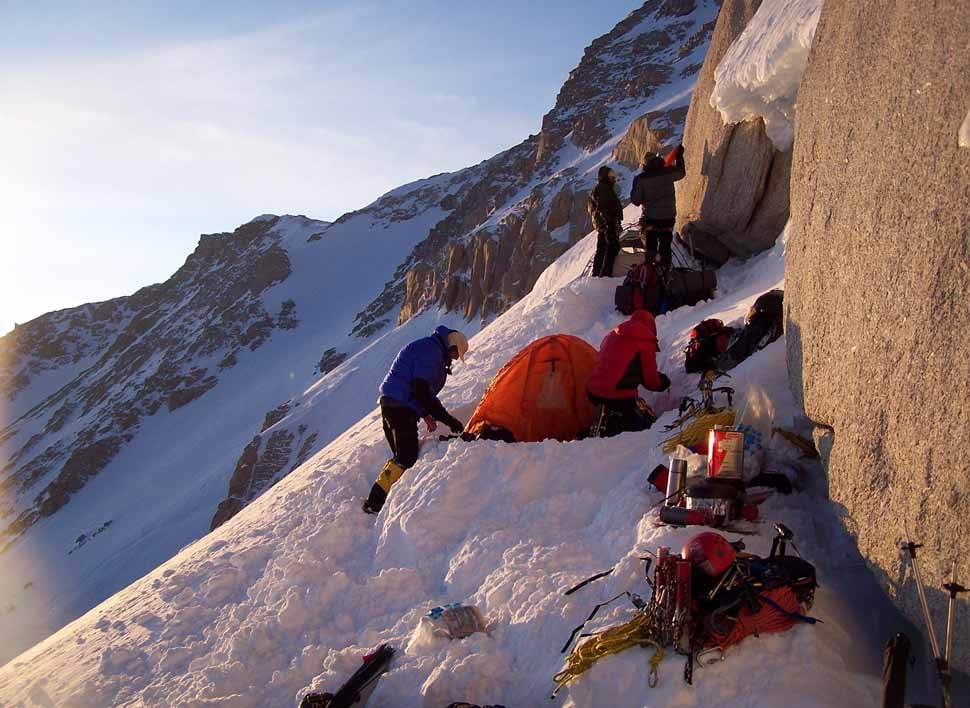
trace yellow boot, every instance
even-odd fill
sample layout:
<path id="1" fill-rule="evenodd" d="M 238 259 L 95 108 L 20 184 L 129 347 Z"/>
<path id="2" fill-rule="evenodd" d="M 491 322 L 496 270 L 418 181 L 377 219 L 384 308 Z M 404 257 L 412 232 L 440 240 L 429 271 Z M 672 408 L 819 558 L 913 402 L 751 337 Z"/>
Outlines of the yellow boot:
<path id="1" fill-rule="evenodd" d="M 386 495 L 390 490 L 394 483 L 396 483 L 404 473 L 405 469 L 399 465 L 392 459 L 386 462 L 377 479 L 376 484 L 382 488 Z"/>
<path id="2" fill-rule="evenodd" d="M 406 470 L 392 459 L 386 462 L 370 492 L 368 499 L 364 502 L 363 509 L 366 513 L 375 514 L 379 513 L 385 502 L 388 493 L 393 485 L 404 473 Z"/>

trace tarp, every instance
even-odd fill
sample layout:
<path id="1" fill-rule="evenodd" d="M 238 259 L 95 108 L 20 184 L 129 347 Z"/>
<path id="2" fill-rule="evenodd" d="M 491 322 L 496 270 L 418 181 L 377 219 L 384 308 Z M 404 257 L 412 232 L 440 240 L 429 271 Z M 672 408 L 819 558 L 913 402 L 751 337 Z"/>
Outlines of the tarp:
<path id="1" fill-rule="evenodd" d="M 555 334 L 536 340 L 515 355 L 493 378 L 465 430 L 479 437 L 491 427 L 505 429 L 518 442 L 535 442 L 550 438 L 563 441 L 575 439 L 579 432 L 590 427 L 594 421 L 595 407 L 586 397 L 586 384 L 596 360 L 597 350 L 582 339 L 567 334 Z"/>

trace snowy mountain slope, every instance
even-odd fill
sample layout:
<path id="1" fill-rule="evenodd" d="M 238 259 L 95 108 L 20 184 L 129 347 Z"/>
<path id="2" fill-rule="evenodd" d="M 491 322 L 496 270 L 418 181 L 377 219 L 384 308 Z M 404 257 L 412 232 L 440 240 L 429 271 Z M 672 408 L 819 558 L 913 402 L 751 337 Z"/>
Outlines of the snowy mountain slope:
<path id="1" fill-rule="evenodd" d="M 527 444 L 428 442 L 419 461 L 396 486 L 376 523 L 358 507 L 388 451 L 374 410 L 226 524 L 0 670 L 0 694 L 8 705 L 104 706 L 175 705 L 287 706 L 307 684 L 333 686 L 355 669 L 363 652 L 384 640 L 403 650 L 368 705 L 438 707 L 459 699 L 520 705 L 547 705 L 552 675 L 561 667 L 560 645 L 594 604 L 624 589 L 645 593 L 640 556 L 662 544 L 678 548 L 693 532 L 655 526 L 658 493 L 646 489 L 644 473 L 663 459 L 658 446 L 669 411 L 651 431 L 605 440 Z M 854 561 L 836 523 L 819 498 L 807 493 L 768 503 L 765 514 L 795 527 L 801 551 L 819 565 L 821 586 L 813 613 L 827 622 L 745 642 L 717 665 L 696 670 L 694 687 L 682 684 L 682 658 L 670 656 L 660 664 L 660 687 L 646 687 L 645 655 L 636 649 L 603 661 L 566 691 L 564 706 L 719 705 L 871 705 L 878 699 L 878 647 L 840 591 L 839 566 Z M 569 251 L 542 275 L 532 293 L 473 338 L 466 364 L 449 380 L 442 399 L 448 407 L 467 417 L 492 376 L 515 351 L 544 333 L 571 332 L 595 344 L 620 319 L 612 309 L 613 281 L 578 278 L 593 249 L 592 236 Z M 691 392 L 697 377 L 683 374 L 681 349 L 691 326 L 704 317 L 735 318 L 764 290 L 783 284 L 783 245 L 747 263 L 731 263 L 723 272 L 719 299 L 657 318 L 662 350 L 657 362 L 673 379 L 672 392 L 651 398 L 659 410 L 669 409 L 677 396 Z M 741 394 L 755 384 L 769 392 L 777 423 L 791 423 L 796 412 L 787 387 L 782 340 L 737 367 L 730 382 Z M 459 642 L 412 637 L 419 618 L 432 606 L 448 601 L 474 602 L 495 622 L 491 636 L 475 635 Z M 560 593 L 578 580 L 618 562 L 615 574 L 567 600 Z M 751 551 L 767 552 L 770 526 L 764 523 L 758 536 L 744 537 Z M 620 605 L 596 619 L 598 628 L 629 615 Z M 414 320 L 401 327 L 409 338 L 423 333 L 430 323 Z"/>
<path id="2" fill-rule="evenodd" d="M 270 218 L 256 223 L 266 241 L 289 262 L 287 277 L 254 297 L 245 291 L 246 307 L 258 314 L 243 321 L 270 324 L 267 331 L 235 326 L 237 337 L 226 337 L 226 317 L 238 318 L 241 309 L 212 296 L 212 290 L 171 287 L 172 297 L 182 296 L 150 331 L 125 349 L 116 341 L 65 387 L 6 429 L 6 444 L 16 468 L 4 480 L 5 551 L 1 556 L 0 592 L 5 610 L 0 617 L 4 661 L 141 575 L 208 530 L 212 515 L 224 496 L 227 476 L 267 410 L 305 389 L 329 341 L 367 342 L 348 337 L 356 307 L 361 307 L 398 262 L 438 214 L 430 214 L 399 229 L 361 216 L 338 231 L 328 231 L 327 224 L 299 217 Z M 183 405 L 159 404 L 158 391 L 170 396 L 179 391 L 180 374 L 166 364 L 181 361 L 212 379 L 210 391 Z M 121 437 L 122 441 L 98 470 L 93 464 L 71 465 L 84 440 Z M 92 391 L 115 379 L 126 382 L 101 400 Z M 371 246 L 370 268 L 359 267 L 361 241 Z M 55 426 L 60 410 L 76 401 L 77 413 Z M 205 271 L 231 289 L 236 283 L 217 268 Z M 121 377 L 117 359 L 136 363 L 128 378 Z M 288 318 L 266 314 L 284 312 L 287 301 L 295 304 Z M 338 297 L 347 307 L 332 307 L 332 296 Z M 123 425 L 130 414 L 138 425 Z M 211 334 L 213 316 L 221 325 Z M 190 355 L 200 345 L 204 355 Z M 132 320 L 144 316 L 136 309 Z"/>
<path id="3" fill-rule="evenodd" d="M 393 320 L 402 323 L 422 313 L 430 331 L 437 310 L 449 325 L 471 333 L 514 304 L 530 290 L 544 269 L 590 230 L 585 198 L 600 166 L 610 162 L 621 176 L 620 190 L 624 197 L 632 179 L 631 163 L 614 162 L 625 155 L 679 140 L 697 71 L 704 56 L 718 6 L 715 2 L 669 2 L 651 0 L 618 24 L 610 33 L 594 40 L 562 88 L 554 108 L 544 117 L 540 134 L 470 169 L 436 178 L 455 195 L 440 202 L 451 210 L 408 255 L 378 298 L 356 317 L 355 334 L 370 336 Z M 382 374 L 365 362 L 348 360 L 332 376 L 312 383 L 304 395 L 285 402 L 266 427 L 241 452 L 229 484 L 229 492 L 212 520 L 217 527 L 304 459 L 298 442 L 310 440 L 317 450 L 367 411 Z M 351 380 L 367 375 L 370 387 L 361 398 Z M 389 352 L 367 348 L 360 356 L 381 358 Z M 648 127 L 628 130 L 645 119 Z M 347 411 L 350 415 L 339 417 L 333 411 Z"/>
<path id="4" fill-rule="evenodd" d="M 715 0 L 650 0 L 587 49 L 536 136 L 478 165 L 405 185 L 331 224 L 298 217 L 262 217 L 230 234 L 208 236 L 173 279 L 127 297 L 44 316 L 0 340 L 0 385 L 8 400 L 0 442 L 0 610 L 0 663 L 133 580 L 251 500 L 369 410 L 381 373 L 372 363 L 386 355 L 379 347 L 354 364 L 352 357 L 376 343 L 394 323 L 419 315 L 429 327 L 440 318 L 473 332 L 526 293 L 546 266 L 588 231 L 585 196 L 598 166 L 619 154 L 636 154 L 642 140 L 676 140 L 717 9 Z M 633 138 L 623 132 L 634 122 L 648 126 Z"/>

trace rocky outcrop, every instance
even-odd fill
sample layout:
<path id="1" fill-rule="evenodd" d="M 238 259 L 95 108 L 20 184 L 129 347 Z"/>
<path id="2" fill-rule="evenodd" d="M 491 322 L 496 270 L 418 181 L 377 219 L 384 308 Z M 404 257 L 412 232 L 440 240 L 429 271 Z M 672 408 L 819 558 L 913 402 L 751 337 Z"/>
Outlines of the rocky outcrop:
<path id="1" fill-rule="evenodd" d="M 784 228 L 789 212 L 789 183 L 792 151 L 780 152 L 776 150 L 765 132 L 763 119 L 725 126 L 717 109 L 710 105 L 716 67 L 733 42 L 742 32 L 761 4 L 761 0 L 726 0 L 723 4 L 687 115 L 684 136 L 687 177 L 677 183 L 678 218 L 677 229 L 683 233 L 689 224 L 689 230 L 720 242 L 734 255 L 747 256 L 770 247 Z"/>
<path id="2" fill-rule="evenodd" d="M 670 110 L 651 111 L 637 119 L 632 123 L 613 151 L 612 156 L 614 160 L 634 171 L 638 170 L 642 164 L 647 153 L 660 153 L 667 142 L 684 124 L 688 110 L 687 106 Z"/>
<path id="3" fill-rule="evenodd" d="M 555 106 L 543 118 L 540 133 L 476 166 L 454 174 L 440 190 L 440 208 L 448 212 L 398 269 L 379 297 L 357 316 L 354 334 L 367 337 L 382 329 L 395 314 L 399 324 L 434 304 L 482 320 L 505 311 L 531 290 L 541 271 L 592 228 L 584 204 L 596 174 L 567 165 L 571 155 L 601 152 L 605 162 L 616 134 L 627 132 L 614 157 L 630 169 L 648 146 L 655 150 L 664 139 L 681 132 L 687 101 L 663 102 L 665 108 L 647 112 L 652 96 L 697 75 L 713 26 L 719 3 L 715 0 L 648 0 L 606 34 L 593 41 L 559 92 Z"/>
<path id="4" fill-rule="evenodd" d="M 786 284 L 788 362 L 794 390 L 811 418 L 830 429 L 827 466 L 830 497 L 844 512 L 845 524 L 884 585 L 919 628 L 923 625 L 912 575 L 902 566 L 897 548 L 907 525 L 914 540 L 922 543 L 921 568 L 937 628 L 945 626 L 944 584 L 951 561 L 956 561 L 957 580 L 970 586 L 970 467 L 966 458 L 970 443 L 970 306 L 970 150 L 959 148 L 957 134 L 970 102 L 970 15 L 952 3 L 932 6 L 913 0 L 893 2 L 826 2 L 799 95 L 791 187 L 791 221 Z M 957 667 L 970 671 L 970 638 L 965 611 L 957 613 L 954 650 Z"/>
<path id="5" fill-rule="evenodd" d="M 282 478 L 286 472 L 292 471 L 309 457 L 317 438 L 317 433 L 308 433 L 307 427 L 302 425 L 295 431 L 288 430 L 283 426 L 278 426 L 267 435 L 268 429 L 280 421 L 289 409 L 289 405 L 285 403 L 276 409 L 267 413 L 261 433 L 253 438 L 240 455 L 230 480 L 228 495 L 218 506 L 210 525 L 210 530 L 216 529 L 237 514 L 245 505 Z M 298 443 L 299 449 L 295 461 L 287 468 Z"/>
<path id="6" fill-rule="evenodd" d="M 60 509 L 136 435 L 143 419 L 161 410 L 174 411 L 187 405 L 218 385 L 218 372 L 234 365 L 240 352 L 258 349 L 276 330 L 298 327 L 295 301 L 285 300 L 276 314 L 265 311 L 260 294 L 288 277 L 291 263 L 275 229 L 278 217 L 254 220 L 231 233 L 204 235 L 183 266 L 165 283 L 144 288 L 131 296 L 45 315 L 18 328 L 0 340 L 0 389 L 11 399 L 33 379 L 52 371 L 69 372 L 74 378 L 6 427 L 1 434 L 6 441 L 21 439 L 21 430 L 42 429 L 11 451 L 2 473 L 3 504 L 0 508 L 0 550 L 34 523 Z"/>

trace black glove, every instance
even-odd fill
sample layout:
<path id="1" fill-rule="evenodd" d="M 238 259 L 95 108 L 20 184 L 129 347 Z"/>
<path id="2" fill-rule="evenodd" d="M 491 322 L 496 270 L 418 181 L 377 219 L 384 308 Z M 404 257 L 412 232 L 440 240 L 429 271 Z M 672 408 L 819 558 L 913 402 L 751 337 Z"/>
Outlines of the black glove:
<path id="1" fill-rule="evenodd" d="M 464 424 L 456 418 L 449 416 L 447 420 L 441 421 L 455 434 L 459 434 L 463 432 L 464 428 Z"/>
<path id="2" fill-rule="evenodd" d="M 662 392 L 667 390 L 670 388 L 671 382 L 669 378 L 666 374 L 662 373 L 657 373 L 660 380 L 660 387 L 654 390 L 657 392 Z"/>
<path id="3" fill-rule="evenodd" d="M 679 157 L 683 157 L 685 150 L 685 148 L 683 144 L 681 144 L 677 146 L 677 156 Z"/>

